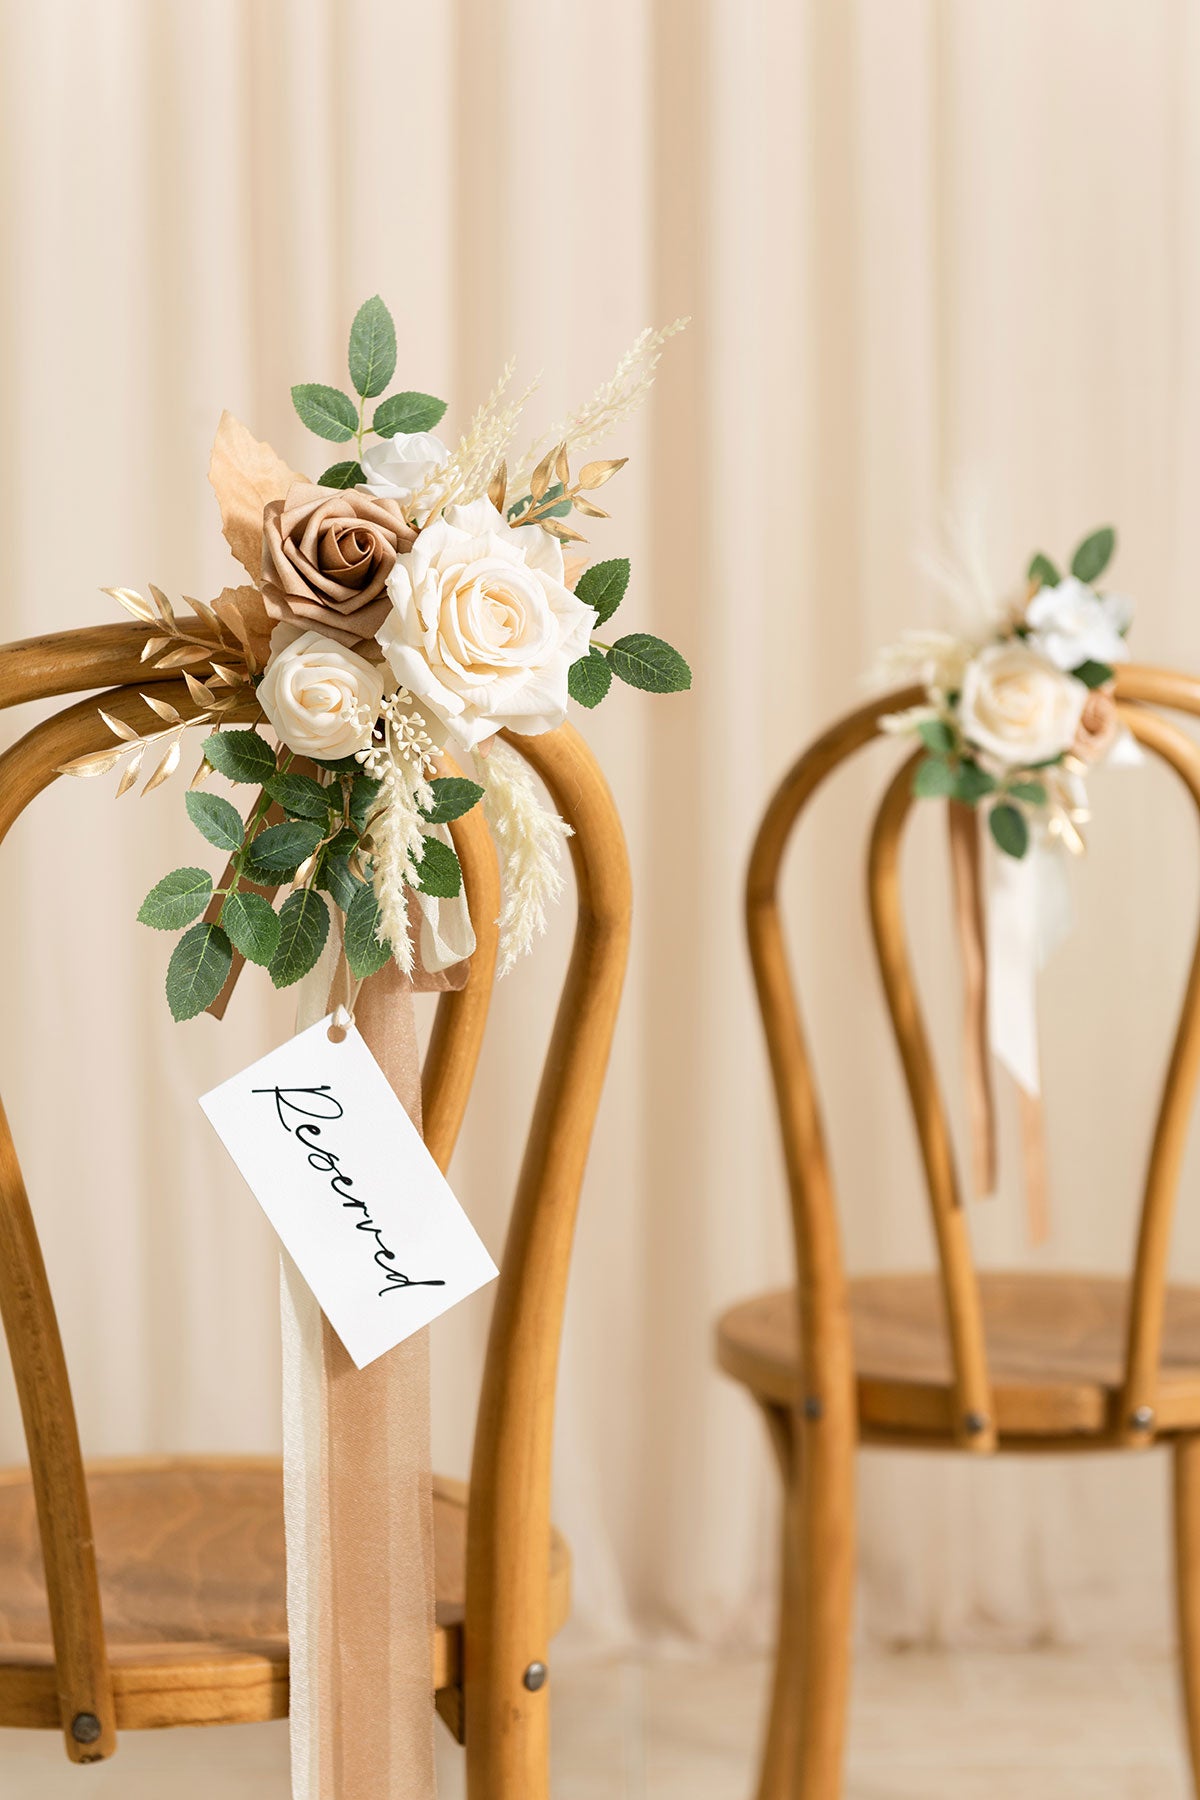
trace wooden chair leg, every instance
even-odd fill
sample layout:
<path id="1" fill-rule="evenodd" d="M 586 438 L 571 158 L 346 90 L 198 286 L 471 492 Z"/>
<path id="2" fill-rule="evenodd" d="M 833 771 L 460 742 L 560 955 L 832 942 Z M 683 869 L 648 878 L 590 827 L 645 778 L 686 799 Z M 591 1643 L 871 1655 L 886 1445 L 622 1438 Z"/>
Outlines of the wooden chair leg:
<path id="1" fill-rule="evenodd" d="M 798 1424 L 784 1408 L 763 1407 L 784 1484 L 783 1546 L 775 1672 L 757 1800 L 840 1800 L 849 1681 L 855 1564 L 853 1442 L 832 1418 Z"/>
<path id="2" fill-rule="evenodd" d="M 1182 1694 L 1195 1794 L 1200 1797 L 1200 1435 L 1180 1438 L 1175 1445 L 1173 1495 L 1176 1595 Z"/>

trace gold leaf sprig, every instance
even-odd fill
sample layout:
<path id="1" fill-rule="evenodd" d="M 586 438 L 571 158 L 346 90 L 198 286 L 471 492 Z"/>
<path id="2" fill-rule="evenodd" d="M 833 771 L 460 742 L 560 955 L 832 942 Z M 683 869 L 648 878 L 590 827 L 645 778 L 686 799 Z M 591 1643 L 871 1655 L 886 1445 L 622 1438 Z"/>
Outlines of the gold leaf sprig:
<path id="1" fill-rule="evenodd" d="M 224 693 L 219 692 L 223 678 L 214 674 L 206 684 L 185 671 L 184 678 L 192 698 L 202 710 L 186 719 L 171 702 L 160 696 L 143 692 L 139 697 L 164 724 L 162 729 L 142 733 L 99 707 L 99 716 L 118 741 L 117 747 L 85 754 L 60 767 L 58 772 L 88 779 L 108 773 L 131 751 L 115 791 L 117 799 L 134 787 L 148 759 L 152 760 L 160 746 L 163 752 L 142 788 L 143 796 L 167 781 L 180 764 L 183 733 L 191 727 L 213 723 L 240 704 L 248 684 L 227 685 Z"/>
<path id="2" fill-rule="evenodd" d="M 562 442 L 550 450 L 530 475 L 530 504 L 511 521 L 515 525 L 540 524 L 543 529 L 563 542 L 585 542 L 583 535 L 550 515 L 567 503 L 586 517 L 605 518 L 611 516 L 585 497 L 586 492 L 600 488 L 625 466 L 627 458 L 588 462 L 581 469 L 573 487 L 566 442 Z M 499 512 L 503 512 L 507 489 L 506 464 L 501 463 L 489 486 L 488 495 Z M 551 491 L 552 476 L 557 483 L 556 491 Z"/>
<path id="3" fill-rule="evenodd" d="M 129 588 L 106 588 L 102 591 L 118 602 L 134 619 L 151 627 L 153 634 L 146 640 L 139 657 L 157 670 L 180 670 L 210 661 L 215 672 L 224 670 L 213 658 L 214 650 L 225 653 L 241 670 L 226 686 L 257 674 L 257 663 L 247 630 L 237 628 L 241 623 L 235 611 L 227 622 L 210 604 L 185 596 L 185 603 L 193 609 L 194 617 L 180 620 L 167 596 L 153 584 L 149 584 L 150 599 Z"/>

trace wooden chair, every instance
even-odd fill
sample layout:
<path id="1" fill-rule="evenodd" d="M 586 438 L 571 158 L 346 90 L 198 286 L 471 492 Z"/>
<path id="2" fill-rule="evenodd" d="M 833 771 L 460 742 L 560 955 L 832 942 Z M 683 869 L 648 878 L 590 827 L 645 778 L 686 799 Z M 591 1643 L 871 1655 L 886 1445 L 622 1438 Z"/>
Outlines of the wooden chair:
<path id="1" fill-rule="evenodd" d="M 83 1764 L 112 1755 L 119 1730 L 268 1720 L 288 1714 L 281 1465 L 276 1459 L 165 1457 L 84 1465 L 59 1331 L 28 1199 L 7 1125 L 0 1112 L 0 1304 L 25 1425 L 30 1466 L 0 1474 L 0 1725 L 61 1729 L 70 1759 Z M 548 1641 L 569 1613 L 569 1550 L 550 1524 L 549 1503 L 556 1364 L 577 1203 L 621 992 L 629 932 L 630 888 L 624 841 L 610 793 L 584 741 L 567 725 L 541 738 L 512 738 L 569 824 L 578 898 L 574 946 L 540 1083 L 501 1265 L 478 1411 L 470 1484 L 435 1483 L 438 1711 L 465 1746 L 470 1800 L 544 1800 L 548 1793 Z M 452 827 L 480 940 L 465 989 L 441 995 L 422 1080 L 427 1143 L 441 1167 L 448 1165 L 469 1096 L 490 1003 L 499 891 L 494 849 L 478 809 Z M 138 660 L 146 630 L 125 624 L 30 640 L 0 650 L 0 706 L 109 687 L 102 704 L 117 718 L 142 725 L 147 715 L 137 691 L 151 683 L 187 717 L 194 711 L 185 687 Z M 0 837 L 66 760 L 110 743 L 92 696 L 35 727 L 0 759 Z"/>
<path id="2" fill-rule="evenodd" d="M 976 1456 L 1008 1451 L 1138 1450 L 1162 1442 L 1173 1451 L 1176 1584 L 1185 1709 L 1194 1778 L 1200 1794 L 1200 1288 L 1166 1288 L 1166 1267 L 1176 1190 L 1200 1064 L 1200 938 L 1193 958 L 1158 1113 L 1142 1203 L 1135 1265 L 1128 1281 L 1073 1274 L 976 1273 L 945 1113 L 907 954 L 900 897 L 899 855 L 917 757 L 906 760 L 885 791 L 871 831 L 867 873 L 873 939 L 908 1089 L 929 1196 L 938 1258 L 936 1273 L 846 1279 L 815 1083 L 789 970 L 777 894 L 781 863 L 798 817 L 825 779 L 878 735 L 881 716 L 925 697 L 915 688 L 867 704 L 826 731 L 791 769 L 767 809 L 752 852 L 746 889 L 749 943 L 771 1064 L 791 1198 L 799 1287 L 736 1305 L 718 1323 L 718 1363 L 746 1386 L 764 1412 L 784 1483 L 785 1515 L 776 1669 L 758 1792 L 759 1800 L 832 1800 L 841 1793 L 855 1562 L 854 1453 L 857 1446 L 958 1449 Z M 1161 670 L 1126 666 L 1116 682 L 1122 716 L 1141 744 L 1174 768 L 1200 810 L 1200 754 L 1195 743 L 1153 706 L 1200 716 L 1200 680 Z"/>

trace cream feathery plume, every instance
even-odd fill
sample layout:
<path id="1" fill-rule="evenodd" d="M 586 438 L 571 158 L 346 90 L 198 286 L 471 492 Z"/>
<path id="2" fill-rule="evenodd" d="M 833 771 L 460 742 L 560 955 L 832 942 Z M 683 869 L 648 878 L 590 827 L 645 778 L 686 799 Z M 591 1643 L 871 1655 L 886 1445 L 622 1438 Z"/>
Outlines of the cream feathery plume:
<path id="1" fill-rule="evenodd" d="M 548 447 L 561 444 L 570 452 L 580 452 L 593 446 L 642 406 L 650 391 L 663 348 L 669 340 L 687 327 L 691 320 L 684 316 L 662 330 L 644 329 L 621 358 L 610 378 L 598 388 L 592 399 L 533 444 L 513 474 L 508 490 L 518 496 L 526 491 L 533 470 Z"/>
<path id="2" fill-rule="evenodd" d="M 424 524 L 451 503 L 464 504 L 481 497 L 507 452 L 525 404 L 537 386 L 536 380 L 515 396 L 508 395 L 516 365 L 514 357 L 506 365 L 495 388 L 475 414 L 467 430 L 448 460 L 439 467 L 412 499 L 406 509 L 415 521 Z"/>
<path id="3" fill-rule="evenodd" d="M 571 834 L 571 828 L 540 801 L 532 775 L 518 754 L 498 739 L 487 755 L 474 758 L 484 791 L 483 807 L 500 859 L 502 901 L 499 922 L 498 975 L 505 976 L 532 947 L 535 936 L 545 933 L 547 907 L 560 897 L 565 882 L 561 867 L 563 840 Z"/>
<path id="4" fill-rule="evenodd" d="M 422 812 L 432 807 L 433 795 L 429 780 L 429 740 L 422 717 L 411 705 L 411 697 L 404 688 L 386 699 L 383 710 L 384 744 L 373 746 L 362 762 L 367 772 L 382 782 L 367 824 L 373 862 L 372 880 L 380 915 L 379 939 L 390 942 L 397 966 L 407 975 L 414 969 L 414 953 L 409 933 L 407 889 L 416 885 L 425 845 Z"/>

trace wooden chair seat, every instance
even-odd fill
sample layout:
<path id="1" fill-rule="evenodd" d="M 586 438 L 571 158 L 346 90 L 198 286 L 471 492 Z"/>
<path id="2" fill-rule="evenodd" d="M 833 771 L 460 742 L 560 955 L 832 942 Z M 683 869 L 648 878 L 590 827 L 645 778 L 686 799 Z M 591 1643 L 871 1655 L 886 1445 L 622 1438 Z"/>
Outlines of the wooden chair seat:
<path id="1" fill-rule="evenodd" d="M 1043 1273 L 980 1273 L 979 1282 L 997 1427 L 1002 1437 L 1102 1436 L 1116 1427 L 1124 1369 L 1129 1284 L 1125 1280 L 1086 1275 Z M 955 1430 L 954 1379 L 939 1281 L 933 1273 L 860 1278 L 849 1283 L 859 1418 L 865 1436 L 906 1432 L 950 1437 Z M 757 1296 L 730 1309 L 717 1324 L 718 1361 L 724 1370 L 769 1404 L 790 1405 L 798 1399 L 797 1309 L 794 1289 Z M 1200 1287 L 1167 1288 L 1156 1428 L 1160 1432 L 1200 1430 Z"/>
<path id="2" fill-rule="evenodd" d="M 289 1707 L 282 1471 L 278 1459 L 163 1458 L 92 1463 L 87 1470 L 104 1618 L 120 1729 L 284 1718 Z M 0 1726 L 55 1727 L 59 1721 L 56 1675 L 34 1499 L 27 1470 L 0 1471 Z M 440 1692 L 461 1685 L 467 1484 L 434 1478 L 437 1616 L 435 1678 Z M 550 1587 L 551 1630 L 561 1629 L 570 1607 L 570 1555 L 564 1539 L 552 1534 Z"/>

